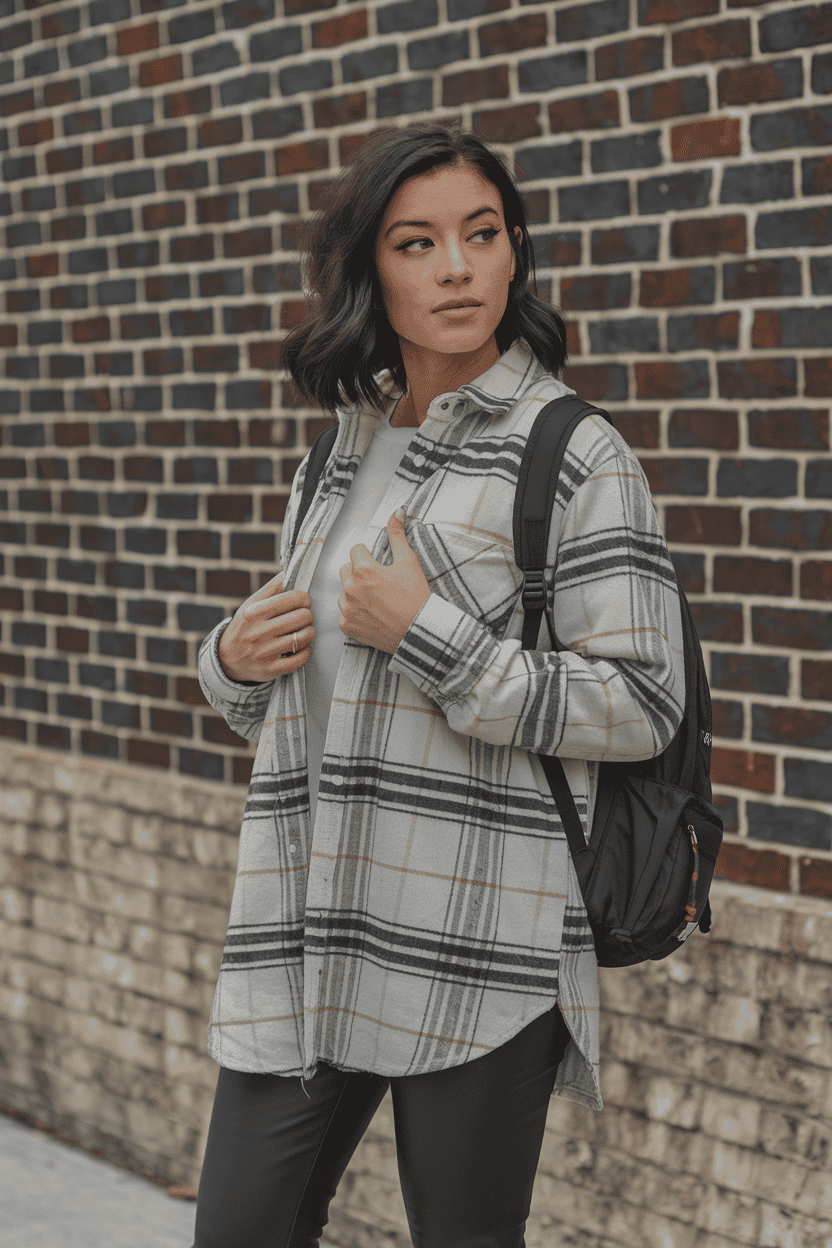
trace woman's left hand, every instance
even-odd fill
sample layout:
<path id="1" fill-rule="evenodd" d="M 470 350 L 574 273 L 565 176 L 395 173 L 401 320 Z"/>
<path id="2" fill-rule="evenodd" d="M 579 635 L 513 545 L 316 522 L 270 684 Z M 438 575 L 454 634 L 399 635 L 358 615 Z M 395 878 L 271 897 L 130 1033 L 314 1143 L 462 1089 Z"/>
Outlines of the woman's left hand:
<path id="1" fill-rule="evenodd" d="M 362 644 L 393 654 L 431 592 L 416 555 L 408 544 L 400 510 L 389 518 L 387 529 L 393 560 L 391 564 L 383 565 L 374 559 L 367 546 L 361 542 L 350 550 L 350 563 L 342 566 L 339 571 L 344 591 L 338 601 L 340 611 L 339 626 L 346 636 Z"/>

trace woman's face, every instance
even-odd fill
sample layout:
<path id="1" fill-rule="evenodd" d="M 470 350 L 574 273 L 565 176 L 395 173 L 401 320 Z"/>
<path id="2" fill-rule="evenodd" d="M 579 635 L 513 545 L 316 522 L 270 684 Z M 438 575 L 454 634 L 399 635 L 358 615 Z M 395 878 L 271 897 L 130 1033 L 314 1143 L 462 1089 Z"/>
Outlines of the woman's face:
<path id="1" fill-rule="evenodd" d="M 510 280 L 515 272 L 515 257 L 508 237 L 499 190 L 470 164 L 440 167 L 404 181 L 393 197 L 383 218 L 376 245 L 376 264 L 389 322 L 400 339 L 417 347 L 448 354 L 476 352 L 493 337 L 506 309 Z M 467 300 L 468 306 L 444 311 L 442 304 Z M 514 227 L 518 242 L 522 240 L 522 230 Z"/>

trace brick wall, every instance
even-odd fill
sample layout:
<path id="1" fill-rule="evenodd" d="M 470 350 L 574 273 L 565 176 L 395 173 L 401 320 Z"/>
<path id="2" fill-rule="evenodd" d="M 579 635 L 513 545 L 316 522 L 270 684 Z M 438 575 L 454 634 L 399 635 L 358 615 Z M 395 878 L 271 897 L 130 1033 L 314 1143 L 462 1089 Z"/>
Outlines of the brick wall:
<path id="1" fill-rule="evenodd" d="M 205 1051 L 205 1032 L 230 902 L 244 793 L 173 774 L 160 786 L 156 772 L 6 743 L 0 752 L 0 1112 L 15 1112 L 128 1167 L 166 1182 L 197 1182 L 218 1071 Z M 532 1248 L 828 1248 L 832 1240 L 832 903 L 718 881 L 713 891 L 714 927 L 710 938 L 694 935 L 676 955 L 661 963 L 601 972 L 601 1077 L 605 1108 L 601 1115 L 570 1102 L 552 1101 L 525 1242 Z M 398 1181 L 391 1097 L 387 1095 L 352 1160 L 333 1203 L 325 1239 L 344 1248 L 412 1248 Z"/>
<path id="2" fill-rule="evenodd" d="M 0 211 L 6 246 L 0 254 L 2 544 L 0 731 L 13 743 L 244 786 L 253 753 L 205 704 L 194 675 L 202 635 L 271 574 L 291 476 L 326 417 L 301 405 L 277 366 L 281 336 L 302 314 L 296 247 L 298 225 L 368 132 L 415 118 L 461 118 L 501 150 L 522 180 L 543 289 L 570 317 L 570 384 L 610 410 L 642 460 L 707 652 L 715 705 L 714 774 L 728 832 L 720 869 L 729 877 L 780 890 L 832 897 L 832 677 L 830 613 L 832 524 L 829 414 L 832 386 L 832 5 L 730 0 L 606 0 L 528 4 L 512 0 L 404 0 L 396 4 L 253 0 L 206 4 L 158 0 L 91 0 L 81 5 L 0 0 Z"/>

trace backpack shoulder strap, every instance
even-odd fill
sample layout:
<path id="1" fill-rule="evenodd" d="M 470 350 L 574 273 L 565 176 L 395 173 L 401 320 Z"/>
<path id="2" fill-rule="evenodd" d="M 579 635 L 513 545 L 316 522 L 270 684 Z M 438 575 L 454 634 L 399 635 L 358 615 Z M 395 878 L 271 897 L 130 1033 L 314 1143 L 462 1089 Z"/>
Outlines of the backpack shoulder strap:
<path id="1" fill-rule="evenodd" d="M 531 649 L 535 644 L 546 605 L 544 575 L 549 531 L 559 475 L 565 450 L 574 428 L 588 414 L 597 413 L 610 420 L 607 412 L 583 401 L 575 395 L 566 395 L 545 405 L 538 414 L 529 433 L 520 469 L 514 502 L 513 523 L 514 558 L 524 575 L 522 598 L 524 614 L 522 649 Z M 547 612 L 546 618 L 553 646 L 555 642 Z"/>
<path id="2" fill-rule="evenodd" d="M 291 550 L 294 550 L 302 524 L 310 505 L 324 468 L 335 442 L 339 425 L 334 424 L 325 428 L 317 437 L 311 448 L 295 523 L 291 546 Z"/>

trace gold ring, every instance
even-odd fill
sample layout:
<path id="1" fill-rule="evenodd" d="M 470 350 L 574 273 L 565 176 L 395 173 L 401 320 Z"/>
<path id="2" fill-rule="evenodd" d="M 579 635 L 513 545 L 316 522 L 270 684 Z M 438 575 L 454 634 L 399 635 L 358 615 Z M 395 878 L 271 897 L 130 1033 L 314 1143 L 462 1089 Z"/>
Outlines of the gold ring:
<path id="1" fill-rule="evenodd" d="M 297 653 L 297 634 L 293 632 L 293 653 Z"/>

